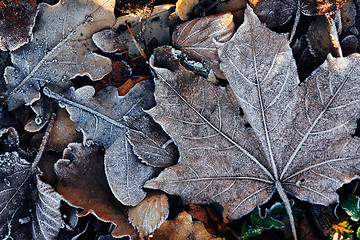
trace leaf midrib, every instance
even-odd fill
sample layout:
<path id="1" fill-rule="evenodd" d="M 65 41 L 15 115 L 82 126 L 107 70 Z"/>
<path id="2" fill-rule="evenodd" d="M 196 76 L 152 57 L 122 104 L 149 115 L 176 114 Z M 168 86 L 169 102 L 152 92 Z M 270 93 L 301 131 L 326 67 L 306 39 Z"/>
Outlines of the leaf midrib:
<path id="1" fill-rule="evenodd" d="M 181 100 L 193 111 L 207 124 L 218 133 L 232 144 L 235 146 L 247 156 L 256 164 L 261 168 L 270 179 L 274 181 L 274 178 L 272 174 L 267 170 L 263 164 L 262 164 L 251 154 L 228 136 L 215 126 L 209 121 L 199 112 L 181 95 L 159 74 L 158 73 L 158 78 L 166 84 L 180 99 Z"/>

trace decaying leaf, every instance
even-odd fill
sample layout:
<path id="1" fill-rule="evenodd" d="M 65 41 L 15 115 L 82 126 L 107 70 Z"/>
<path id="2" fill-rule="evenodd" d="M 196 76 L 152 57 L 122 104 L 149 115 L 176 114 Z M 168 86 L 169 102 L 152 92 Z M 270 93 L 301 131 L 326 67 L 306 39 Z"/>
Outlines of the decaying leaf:
<path id="1" fill-rule="evenodd" d="M 172 240 L 184 240 L 188 239 L 207 240 L 221 240 L 220 238 L 216 238 L 207 232 L 204 226 L 201 222 L 193 222 L 191 215 L 185 212 L 181 212 L 174 220 L 169 220 L 163 223 L 159 229 L 155 230 L 154 234 L 152 239 L 157 240 L 167 239 Z"/>
<path id="2" fill-rule="evenodd" d="M 13 51 L 17 49 L 27 43 L 30 39 L 32 35 L 32 31 L 35 23 L 35 19 L 38 12 L 37 7 L 36 0 L 2 0 L 0 3 L 0 49 L 4 51 Z"/>
<path id="3" fill-rule="evenodd" d="M 230 0 L 226 1 L 220 1 L 217 6 L 216 9 L 216 13 L 221 13 L 230 12 L 232 13 L 234 18 L 233 20 L 235 24 L 236 28 L 237 27 L 241 24 L 242 24 L 244 17 L 244 11 L 248 2 L 246 1 L 248 0 Z"/>
<path id="4" fill-rule="evenodd" d="M 110 147 L 106 150 L 104 163 L 106 176 L 110 187 L 115 196 L 122 204 L 127 205 L 135 206 L 141 202 L 146 196 L 146 192 L 142 190 L 142 187 L 145 182 L 153 176 L 156 170 L 153 166 L 148 166 L 142 163 L 133 152 L 130 144 L 127 140 L 125 132 L 123 132 Z"/>
<path id="5" fill-rule="evenodd" d="M 168 44 L 170 41 L 170 37 L 168 19 L 174 8 L 172 5 L 161 5 L 159 6 L 155 6 L 150 16 L 146 17 L 139 15 L 126 15 L 118 18 L 112 29 L 104 30 L 94 34 L 92 38 L 96 45 L 104 52 L 114 52 L 118 50 L 122 51 L 127 50 L 130 57 L 135 57 L 140 55 L 139 48 L 146 49 L 146 46 L 154 37 L 160 45 Z M 115 31 L 121 26 L 127 29 L 118 33 L 119 30 Z M 126 26 L 126 22 L 132 32 L 130 33 Z M 136 44 L 134 41 L 134 36 L 137 42 Z"/>
<path id="6" fill-rule="evenodd" d="M 127 220 L 126 208 L 122 206 L 113 196 L 108 186 L 103 163 L 103 157 L 97 146 L 93 145 L 86 147 L 79 143 L 72 143 L 64 150 L 63 159 L 58 160 L 54 167 L 59 181 L 57 188 L 59 192 L 71 205 L 85 209 L 77 215 L 84 216 L 90 213 L 105 221 L 113 222 L 117 226 L 111 234 L 116 237 L 125 236 L 130 236 L 136 238 L 137 234 L 136 231 Z"/>
<path id="7" fill-rule="evenodd" d="M 360 55 L 354 54 L 344 58 L 334 58 L 329 55 L 326 61 L 300 87 L 295 64 L 289 44 L 288 35 L 272 32 L 261 23 L 252 10 L 248 8 L 245 14 L 245 20 L 231 40 L 220 46 L 219 53 L 221 67 L 239 103 L 234 98 L 224 95 L 225 89 L 212 89 L 201 79 L 192 79 L 190 83 L 184 72 L 174 72 L 155 66 L 153 56 L 150 62 L 157 75 L 155 95 L 157 106 L 148 111 L 174 140 L 180 150 L 180 159 L 178 164 L 163 171 L 158 178 L 146 183 L 144 187 L 160 189 L 172 194 L 178 194 L 187 202 L 219 202 L 224 208 L 224 216 L 230 219 L 238 218 L 269 199 L 276 190 L 284 202 L 289 215 L 293 234 L 296 239 L 294 220 L 286 192 L 300 199 L 317 204 L 327 205 L 339 201 L 335 190 L 360 175 L 360 143 L 358 138 L 352 136 L 355 130 L 360 108 L 360 87 L 357 79 L 360 73 L 359 64 Z M 240 106 L 248 122 L 245 128 L 241 119 Z"/>
<path id="8" fill-rule="evenodd" d="M 337 33 L 335 28 L 334 23 L 329 16 L 315 16 L 306 36 L 306 40 L 308 41 L 310 51 L 315 57 L 321 61 L 325 60 L 327 55 L 330 53 L 335 57 L 340 57 L 342 54 L 339 48 L 340 46 Z"/>
<path id="9" fill-rule="evenodd" d="M 323 15 L 333 13 L 338 9 L 340 9 L 347 0 L 326 0 L 322 1 L 316 0 L 249 0 L 250 5 L 261 20 L 263 22 L 269 27 L 272 28 L 281 26 L 288 22 L 295 13 L 300 8 L 301 13 L 311 16 L 316 15 Z"/>
<path id="10" fill-rule="evenodd" d="M 61 0 L 57 4 L 52 6 L 44 3 L 39 4 L 39 11 L 36 25 L 34 29 L 32 41 L 28 44 L 10 54 L 14 67 L 7 67 L 5 70 L 5 78 L 7 85 L 6 99 L 10 110 L 17 108 L 22 103 L 29 105 L 40 99 L 40 88 L 47 83 L 54 88 L 66 88 L 70 86 L 70 79 L 80 75 L 87 75 L 93 80 L 98 80 L 111 71 L 111 61 L 107 58 L 95 53 L 96 47 L 91 39 L 92 34 L 106 27 L 110 26 L 114 23 L 115 19 L 113 12 L 115 4 L 115 0 L 79 0 L 75 1 L 67 0 Z"/>
<path id="11" fill-rule="evenodd" d="M 46 145 L 46 149 L 49 150 L 58 151 L 62 152 L 67 146 L 69 142 L 75 142 L 81 139 L 81 135 L 76 130 L 76 124 L 72 121 L 71 121 L 68 113 L 64 109 L 58 108 L 52 131 L 50 132 L 49 139 Z"/>
<path id="12" fill-rule="evenodd" d="M 169 213 L 168 206 L 168 201 L 166 195 L 163 193 L 148 193 L 145 199 L 135 207 L 129 210 L 129 220 L 133 225 L 139 232 L 141 238 L 148 235 L 161 226 L 161 225 L 167 218 Z"/>
<path id="13" fill-rule="evenodd" d="M 163 134 L 162 128 L 151 118 L 146 114 L 140 114 L 136 116 L 125 117 L 126 125 L 130 127 L 133 130 L 127 132 L 128 139 L 133 147 L 135 154 L 143 161 L 147 164 L 158 167 L 167 167 L 176 164 L 179 156 L 178 150 L 174 143 L 167 134 Z"/>
<path id="14" fill-rule="evenodd" d="M 231 38 L 235 30 L 235 26 L 233 22 L 233 15 L 229 13 L 214 15 L 195 19 L 184 23 L 178 26 L 178 27 L 174 32 L 172 36 L 173 45 L 189 55 L 191 58 L 204 64 L 208 71 L 212 70 L 217 77 L 225 79 L 225 77 L 220 69 L 219 60 L 214 41 L 225 42 Z"/>
<path id="15" fill-rule="evenodd" d="M 175 11 L 178 16 L 179 16 L 181 20 L 186 20 L 190 19 L 193 12 L 194 7 L 199 3 L 199 0 L 178 0 L 176 3 L 176 9 Z"/>
<path id="16" fill-rule="evenodd" d="M 60 205 L 62 198 L 49 184 L 43 182 L 40 178 L 40 174 L 36 174 L 30 163 L 20 157 L 19 151 L 12 151 L 0 154 L 0 175 L 1 179 L 0 184 L 0 217 L 0 237 L 3 239 L 13 238 L 14 239 L 31 239 L 32 236 L 35 239 L 56 239 L 61 227 L 63 227 L 63 222 L 60 211 Z M 6 134 L 10 135 L 0 143 L 2 145 L 8 145 L 8 148 L 15 150 L 18 146 L 19 140 L 15 129 L 10 128 L 8 129 L 1 129 L 0 136 Z M 35 190 L 31 187 L 35 184 L 36 186 Z"/>

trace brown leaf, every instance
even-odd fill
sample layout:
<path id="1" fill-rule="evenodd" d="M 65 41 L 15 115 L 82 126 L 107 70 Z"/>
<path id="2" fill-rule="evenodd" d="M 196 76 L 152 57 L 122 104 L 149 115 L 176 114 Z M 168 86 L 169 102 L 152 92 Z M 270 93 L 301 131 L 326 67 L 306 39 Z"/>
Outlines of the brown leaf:
<path id="1" fill-rule="evenodd" d="M 244 11 L 248 3 L 247 0 L 230 0 L 226 1 L 220 1 L 217 6 L 216 9 L 216 13 L 220 13 L 231 12 L 233 15 L 233 20 L 235 24 L 236 28 L 242 24 L 244 19 Z"/>
<path id="2" fill-rule="evenodd" d="M 190 19 L 193 12 L 194 8 L 199 2 L 199 0 L 178 0 L 176 3 L 176 9 L 175 11 L 181 20 L 186 20 Z"/>
<path id="3" fill-rule="evenodd" d="M 112 194 L 107 182 L 103 162 L 103 157 L 100 152 L 98 147 L 94 145 L 85 148 L 82 144 L 76 143 L 72 143 L 64 150 L 63 159 L 58 160 L 54 167 L 59 180 L 57 189 L 62 196 L 73 206 L 80 207 L 84 209 L 78 216 L 84 216 L 90 213 L 105 221 L 109 221 L 115 223 L 116 227 L 111 235 L 118 237 L 123 236 L 130 236 L 136 238 L 137 234 L 136 231 L 127 220 L 126 208 L 121 205 Z"/>
<path id="4" fill-rule="evenodd" d="M 31 38 L 36 16 L 38 12 L 36 0 L 2 0 L 0 3 L 0 49 L 3 51 L 13 51 L 17 49 L 27 43 L 28 43 Z"/>
<path id="5" fill-rule="evenodd" d="M 208 232 L 215 235 L 221 231 L 225 231 L 229 229 L 228 228 L 223 222 L 221 216 L 219 219 L 218 213 L 209 205 L 203 205 L 205 206 L 194 204 L 189 204 L 187 209 L 185 211 L 203 223 L 205 227 Z"/>
<path id="6" fill-rule="evenodd" d="M 51 132 L 50 131 L 49 139 L 46 145 L 46 150 L 61 151 L 66 148 L 69 142 L 75 142 L 82 138 L 81 137 L 80 133 L 76 131 L 76 124 L 72 121 L 71 121 L 68 113 L 64 109 L 58 108 L 53 128 Z"/>
<path id="7" fill-rule="evenodd" d="M 249 0 L 250 5 L 253 9 L 262 22 L 266 23 L 267 27 L 273 28 L 281 26 L 288 22 L 298 9 L 299 8 L 303 14 L 311 16 L 316 15 L 321 15 L 330 14 L 341 8 L 346 1 L 347 0 L 300 0 L 300 6 L 298 6 L 299 0 Z"/>
<path id="8" fill-rule="evenodd" d="M 181 212 L 174 220 L 169 220 L 162 224 L 160 228 L 153 233 L 153 238 L 151 239 L 157 240 L 170 239 L 185 240 L 189 239 L 206 240 L 222 240 L 214 236 L 207 232 L 204 226 L 201 222 L 193 222 L 191 215 L 185 212 Z"/>
<path id="9" fill-rule="evenodd" d="M 189 55 L 193 59 L 200 62 L 203 62 L 208 71 L 212 69 L 217 77 L 225 79 L 225 77 L 220 69 L 219 60 L 214 41 L 225 42 L 231 38 L 235 30 L 235 26 L 233 22 L 233 15 L 229 13 L 214 15 L 196 19 L 183 23 L 177 27 L 172 36 L 173 45 Z"/>
<path id="10" fill-rule="evenodd" d="M 116 62 L 112 61 L 112 71 L 101 79 L 101 80 L 95 82 L 88 79 L 80 78 L 82 79 L 75 79 L 71 80 L 76 83 L 74 84 L 77 86 L 81 86 L 90 85 L 94 87 L 96 92 L 98 92 L 103 88 L 110 86 L 120 87 L 121 86 L 129 79 L 132 73 L 132 70 L 130 66 L 124 61 Z"/>
<path id="11" fill-rule="evenodd" d="M 148 193 L 145 199 L 135 207 L 129 209 L 129 220 L 132 224 L 139 232 L 141 237 L 147 236 L 155 230 L 159 228 L 163 222 L 167 219 L 169 213 L 168 206 L 168 201 L 166 195 L 163 193 Z"/>
<path id="12" fill-rule="evenodd" d="M 354 54 L 344 58 L 334 58 L 329 55 L 326 61 L 300 87 L 295 63 L 289 43 L 288 35 L 275 33 L 266 28 L 249 7 L 246 11 L 244 23 L 237 31 L 231 40 L 220 46 L 219 53 L 221 67 L 238 102 L 229 94 L 225 95 L 225 89 L 210 87 L 201 79 L 189 79 L 189 73 L 179 71 L 173 72 L 155 66 L 153 56 L 150 62 L 157 75 L 155 97 L 158 105 L 148 112 L 168 132 L 180 149 L 180 159 L 178 164 L 163 171 L 157 178 L 146 183 L 145 187 L 160 189 L 172 194 L 178 194 L 187 202 L 219 202 L 224 208 L 224 216 L 230 219 L 238 218 L 252 210 L 256 206 L 266 202 L 276 191 L 284 201 L 290 220 L 294 237 L 296 238 L 296 230 L 289 201 L 286 193 L 316 204 L 327 205 L 338 201 L 336 190 L 360 175 L 360 140 L 352 135 L 356 129 L 359 112 L 360 88 L 358 79 L 360 72 L 360 54 Z M 245 127 L 241 117 L 240 106 L 248 122 Z"/>
<path id="13" fill-rule="evenodd" d="M 335 27 L 333 22 L 330 17 L 326 16 L 315 16 L 306 36 L 311 54 L 322 62 L 324 61 L 329 53 L 336 57 L 340 57 L 342 54 L 339 48 L 338 35 Z"/>

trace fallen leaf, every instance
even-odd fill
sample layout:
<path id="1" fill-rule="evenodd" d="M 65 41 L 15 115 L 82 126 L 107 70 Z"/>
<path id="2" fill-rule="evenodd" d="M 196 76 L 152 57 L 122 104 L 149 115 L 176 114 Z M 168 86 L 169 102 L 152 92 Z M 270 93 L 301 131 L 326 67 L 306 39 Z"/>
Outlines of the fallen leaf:
<path id="1" fill-rule="evenodd" d="M 160 228 L 155 231 L 153 235 L 152 239 L 157 240 L 165 239 L 174 240 L 184 240 L 188 239 L 207 240 L 221 240 L 221 238 L 216 238 L 212 235 L 207 232 L 204 226 L 201 222 L 193 222 L 191 215 L 185 212 L 181 212 L 174 220 L 169 220 L 163 223 Z"/>
<path id="2" fill-rule="evenodd" d="M 327 55 L 330 53 L 335 57 L 340 57 L 342 54 L 339 48 L 340 46 L 336 29 L 333 22 L 330 17 L 326 16 L 320 16 L 322 15 L 313 17 L 313 21 L 306 35 L 306 38 L 308 42 L 310 52 L 314 57 L 322 62 L 326 59 Z"/>
<path id="3" fill-rule="evenodd" d="M 70 117 L 68 113 L 64 109 L 58 108 L 57 110 L 53 128 L 51 132 L 50 131 L 49 139 L 46 145 L 46 150 L 51 150 L 61 152 L 66 148 L 69 142 L 75 142 L 81 139 L 81 135 L 76 130 L 76 125 L 74 122 L 70 120 Z"/>
<path id="4" fill-rule="evenodd" d="M 115 20 L 113 9 L 115 5 L 115 0 L 81 0 L 77 1 L 61 0 L 55 5 L 49 5 L 45 3 L 39 4 L 39 12 L 36 25 L 34 29 L 32 41 L 18 50 L 11 52 L 11 57 L 14 67 L 7 67 L 4 74 L 8 90 L 5 94 L 9 109 L 12 110 L 23 104 L 30 105 L 40 99 L 40 89 L 46 83 L 57 89 L 65 89 L 71 85 L 70 79 L 80 75 L 87 75 L 93 80 L 98 80 L 111 71 L 111 61 L 107 58 L 95 53 L 96 47 L 91 39 L 92 34 L 104 28 L 112 25 Z"/>
<path id="5" fill-rule="evenodd" d="M 322 1 L 316 0 L 249 0 L 250 5 L 253 9 L 262 22 L 266 23 L 269 28 L 273 28 L 281 26 L 288 22 L 296 12 L 299 7 L 302 14 L 310 16 L 330 14 L 341 8 L 346 1 L 347 0 L 326 0 Z"/>
<path id="6" fill-rule="evenodd" d="M 147 236 L 155 230 L 159 228 L 163 222 L 167 219 L 169 212 L 168 207 L 168 201 L 166 195 L 163 193 L 148 193 L 145 199 L 136 206 L 137 207 L 130 208 L 129 213 L 129 220 L 132 224 L 139 232 L 141 237 Z"/>
<path id="7" fill-rule="evenodd" d="M 127 132 L 128 139 L 132 146 L 135 154 L 144 162 L 152 166 L 159 167 L 167 167 L 176 164 L 179 156 L 178 150 L 176 146 L 172 140 L 168 135 L 164 134 L 162 128 L 150 117 L 146 114 L 140 114 L 136 116 L 125 117 L 126 125 L 128 126 L 133 130 Z"/>
<path id="8" fill-rule="evenodd" d="M 125 133 L 121 133 L 114 143 L 106 150 L 104 162 L 105 166 L 105 171 L 108 182 L 111 189 L 116 198 L 124 205 L 136 206 L 138 204 L 145 198 L 146 192 L 142 190 L 143 184 L 154 175 L 156 168 L 143 164 L 133 152 L 130 144 L 127 140 Z"/>
<path id="9" fill-rule="evenodd" d="M 329 55 L 326 61 L 300 87 L 295 64 L 289 44 L 288 35 L 272 32 L 263 25 L 249 7 L 245 14 L 245 20 L 231 40 L 220 46 L 219 53 L 221 67 L 238 102 L 232 97 L 224 95 L 225 89 L 209 87 L 202 79 L 188 79 L 183 72 L 174 72 L 154 66 L 154 57 L 151 58 L 151 65 L 157 75 L 155 96 L 157 105 L 148 112 L 165 130 L 174 140 L 180 150 L 180 159 L 178 164 L 163 171 L 157 178 L 146 183 L 144 187 L 160 189 L 170 194 L 178 194 L 187 202 L 218 202 L 224 207 L 224 216 L 230 219 L 239 218 L 259 205 L 268 201 L 275 191 L 280 195 L 287 209 L 294 237 L 296 236 L 294 220 L 286 192 L 302 200 L 316 204 L 327 205 L 338 201 L 336 190 L 353 179 L 359 177 L 360 168 L 359 159 L 360 143 L 358 138 L 352 136 L 356 128 L 359 110 L 358 63 L 360 55 L 354 54 L 345 58 L 334 58 Z M 248 122 L 245 126 L 241 117 L 240 106 Z"/>
<path id="10" fill-rule="evenodd" d="M 116 87 L 109 86 L 95 94 L 95 89 L 91 86 L 85 86 L 78 89 L 71 88 L 63 96 L 45 87 L 43 92 L 49 97 L 58 100 L 60 106 L 66 109 L 70 115 L 70 119 L 77 124 L 77 130 L 82 132 L 84 136 L 83 141 L 84 145 L 89 140 L 93 140 L 99 145 L 108 148 L 113 144 L 118 137 L 125 136 L 126 129 L 123 117 L 129 115 L 133 112 L 138 113 L 137 110 L 142 108 L 147 109 L 154 105 L 153 92 L 153 83 L 149 80 L 138 83 L 126 96 L 119 96 Z"/>
<path id="11" fill-rule="evenodd" d="M 209 205 L 189 204 L 185 210 L 185 211 L 198 220 L 203 223 L 207 231 L 211 234 L 216 235 L 220 232 L 224 232 L 228 230 L 229 230 L 229 228 L 223 221 L 222 217 L 218 215 L 218 213 L 213 206 Z"/>
<path id="12" fill-rule="evenodd" d="M 79 143 L 72 143 L 64 150 L 63 159 L 58 160 L 54 167 L 56 173 L 59 181 L 56 187 L 59 192 L 66 200 L 70 205 L 85 209 L 77 215 L 84 216 L 91 213 L 103 221 L 112 222 L 117 226 L 111 234 L 116 237 L 129 236 L 136 239 L 137 235 L 136 231 L 127 220 L 126 208 L 121 205 L 112 194 L 106 179 L 103 161 L 103 157 L 97 146 L 93 145 L 86 147 Z"/>
<path id="13" fill-rule="evenodd" d="M 33 224 L 34 229 L 33 231 L 34 239 L 57 239 L 60 229 L 64 224 L 60 210 L 62 197 L 53 187 L 48 184 L 43 182 L 40 178 L 39 174 L 36 175 L 38 195 L 37 200 L 35 204 L 36 218 L 36 224 Z"/>
<path id="14" fill-rule="evenodd" d="M 63 227 L 63 222 L 60 211 L 61 196 L 48 184 L 43 182 L 40 178 L 40 174 L 32 168 L 32 164 L 20 157 L 19 151 L 19 140 L 16 130 L 12 128 L 0 129 L 0 136 L 8 135 L 5 141 L 1 141 L 1 145 L 9 145 L 3 149 L 9 148 L 14 150 L 0 154 L 0 175 L 1 179 L 0 184 L 0 217 L 0 236 L 4 239 L 12 238 L 15 239 L 29 239 L 32 237 L 35 239 L 56 239 L 61 227 Z M 35 182 L 36 189 L 33 188 Z"/>
<path id="15" fill-rule="evenodd" d="M 208 71 L 213 70 L 215 75 L 220 78 L 224 79 L 225 77 L 220 69 L 219 60 L 214 41 L 225 42 L 230 39 L 235 31 L 235 26 L 233 22 L 233 15 L 229 13 L 225 13 L 223 14 L 213 15 L 201 18 L 199 18 L 183 23 L 177 27 L 172 36 L 172 41 L 174 46 L 189 55 L 191 58 L 204 64 Z"/>
<path id="16" fill-rule="evenodd" d="M 175 11 L 181 20 L 186 20 L 190 19 L 193 12 L 194 8 L 199 2 L 199 0 L 178 0 L 176 3 L 176 9 Z"/>
<path id="17" fill-rule="evenodd" d="M 220 1 L 217 6 L 215 11 L 216 13 L 220 13 L 231 12 L 233 15 L 233 20 L 236 27 L 236 28 L 240 26 L 243 22 L 244 18 L 244 11 L 248 3 L 247 0 L 229 0 L 227 1 Z"/>
<path id="18" fill-rule="evenodd" d="M 127 127 L 123 117 L 128 116 L 141 119 L 141 115 L 145 114 L 142 109 L 147 109 L 154 105 L 153 92 L 153 84 L 151 80 L 139 82 L 125 97 L 119 96 L 115 87 L 108 87 L 103 89 L 94 96 L 95 91 L 93 87 L 87 86 L 78 89 L 70 88 L 65 98 L 45 87 L 44 92 L 46 95 L 59 101 L 60 106 L 66 108 L 70 115 L 70 119 L 77 123 L 77 129 L 83 131 L 83 142 L 85 146 L 90 140 L 101 146 L 104 146 L 106 150 L 105 159 L 105 172 L 111 189 L 118 200 L 123 204 L 135 206 L 144 199 L 146 194 L 141 187 L 157 170 L 153 167 L 142 164 L 133 151 L 131 146 L 128 142 L 126 135 L 126 131 L 131 129 Z M 162 130 L 159 134 L 166 134 Z"/>
<path id="19" fill-rule="evenodd" d="M 0 49 L 3 51 L 13 51 L 28 43 L 32 36 L 32 31 L 35 23 L 35 19 L 38 12 L 36 0 L 2 0 L 0 3 Z"/>
<path id="20" fill-rule="evenodd" d="M 142 52 L 154 37 L 160 45 L 168 44 L 170 41 L 170 37 L 168 19 L 174 8 L 172 5 L 161 5 L 159 6 L 155 6 L 150 15 L 148 16 L 129 14 L 118 18 L 112 29 L 104 30 L 94 34 L 92 38 L 96 45 L 104 52 L 127 51 L 130 57 L 136 57 L 140 55 L 139 46 Z M 116 30 L 122 27 L 126 30 L 121 31 Z M 130 29 L 127 28 L 128 25 Z"/>

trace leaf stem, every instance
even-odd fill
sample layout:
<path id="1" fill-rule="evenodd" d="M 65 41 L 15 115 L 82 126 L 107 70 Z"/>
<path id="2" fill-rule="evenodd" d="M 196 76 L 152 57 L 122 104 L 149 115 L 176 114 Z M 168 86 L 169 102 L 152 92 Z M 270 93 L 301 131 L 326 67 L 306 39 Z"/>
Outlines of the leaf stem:
<path id="1" fill-rule="evenodd" d="M 45 148 L 47 142 L 49 138 L 50 133 L 53 127 L 56 115 L 54 112 L 51 117 L 50 122 L 47 128 L 43 138 L 38 152 L 32 165 L 32 170 L 33 172 L 40 161 Z"/>
<path id="2" fill-rule="evenodd" d="M 296 232 L 295 223 L 291 207 L 291 205 L 287 196 L 280 182 L 281 181 L 276 181 L 276 188 L 280 196 L 283 201 L 289 217 L 290 223 L 291 228 L 294 239 L 295 240 L 297 240 L 297 236 Z"/>

